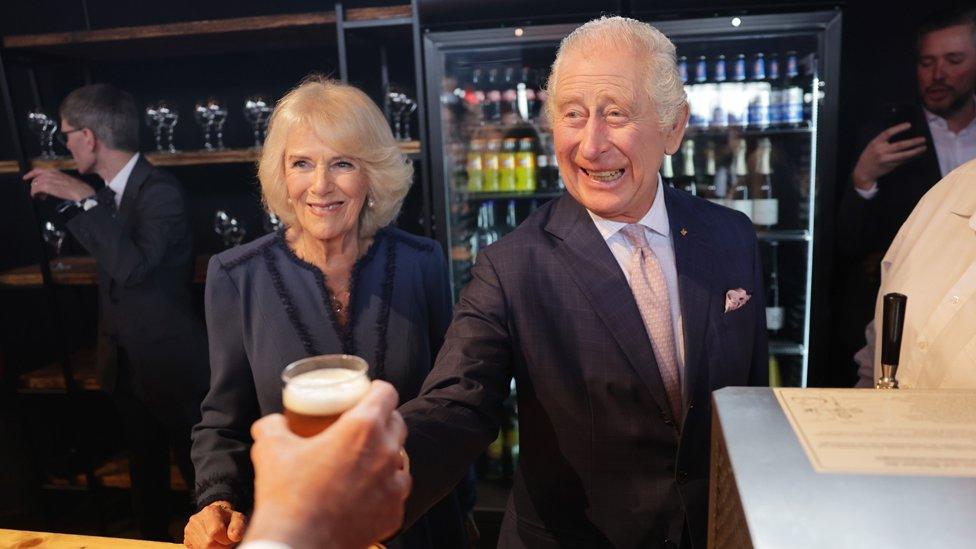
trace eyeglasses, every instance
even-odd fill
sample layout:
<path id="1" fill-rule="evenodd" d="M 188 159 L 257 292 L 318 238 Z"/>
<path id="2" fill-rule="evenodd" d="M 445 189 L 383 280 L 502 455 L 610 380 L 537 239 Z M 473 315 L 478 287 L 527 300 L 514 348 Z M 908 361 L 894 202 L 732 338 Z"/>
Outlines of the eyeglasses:
<path id="1" fill-rule="evenodd" d="M 86 128 L 78 128 L 73 130 L 65 131 L 61 131 L 57 132 L 56 137 L 61 144 L 66 147 L 67 145 L 68 136 L 72 133 L 84 130 Z"/>

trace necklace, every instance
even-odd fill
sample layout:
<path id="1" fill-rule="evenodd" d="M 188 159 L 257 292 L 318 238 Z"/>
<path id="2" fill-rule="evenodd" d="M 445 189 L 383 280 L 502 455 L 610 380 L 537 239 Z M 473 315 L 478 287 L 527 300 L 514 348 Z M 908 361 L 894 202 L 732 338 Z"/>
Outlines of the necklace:
<path id="1" fill-rule="evenodd" d="M 347 288 L 345 290 L 335 293 L 334 295 L 330 294 L 330 300 L 333 311 L 338 314 L 342 314 L 347 307 L 351 295 Z"/>

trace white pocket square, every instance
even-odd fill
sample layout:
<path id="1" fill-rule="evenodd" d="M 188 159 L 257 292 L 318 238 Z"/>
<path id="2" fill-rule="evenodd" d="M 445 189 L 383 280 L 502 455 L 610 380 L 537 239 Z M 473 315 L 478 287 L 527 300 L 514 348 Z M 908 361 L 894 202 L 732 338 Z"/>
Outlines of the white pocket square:
<path id="1" fill-rule="evenodd" d="M 726 294 L 725 307 L 725 313 L 733 311 L 744 305 L 751 297 L 743 288 L 728 290 Z"/>

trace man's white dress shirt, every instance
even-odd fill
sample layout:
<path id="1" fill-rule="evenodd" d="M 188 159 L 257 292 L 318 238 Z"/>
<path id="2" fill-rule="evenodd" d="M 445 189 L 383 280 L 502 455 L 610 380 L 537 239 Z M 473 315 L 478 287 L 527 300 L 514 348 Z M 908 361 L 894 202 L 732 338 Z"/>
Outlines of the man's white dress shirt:
<path id="1" fill-rule="evenodd" d="M 115 193 L 114 198 L 117 210 L 120 207 L 121 201 L 129 178 L 139 157 L 139 153 L 135 153 L 132 157 L 114 177 L 110 181 L 105 184 Z"/>
<path id="2" fill-rule="evenodd" d="M 682 381 L 682 387 L 686 387 L 684 361 L 685 352 L 675 256 L 664 196 L 663 185 L 659 174 L 656 194 L 650 209 L 638 223 L 643 226 L 649 245 L 660 263 L 667 285 L 678 360 L 678 366 Z M 620 230 L 628 224 L 605 219 L 592 212 L 587 210 L 630 284 L 630 264 L 635 258 L 635 249 Z"/>

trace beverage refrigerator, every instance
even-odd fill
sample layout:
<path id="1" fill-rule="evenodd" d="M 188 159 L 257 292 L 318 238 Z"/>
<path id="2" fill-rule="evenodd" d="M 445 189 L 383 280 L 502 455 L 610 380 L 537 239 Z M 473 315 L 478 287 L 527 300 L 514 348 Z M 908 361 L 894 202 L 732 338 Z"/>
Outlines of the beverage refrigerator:
<path id="1" fill-rule="evenodd" d="M 813 342 L 826 311 L 817 307 L 826 301 L 824 262 L 830 260 L 825 236 L 831 216 L 834 167 L 841 15 L 837 10 L 805 13 L 742 15 L 659 21 L 646 19 L 676 43 L 679 71 L 685 80 L 691 115 L 681 149 L 662 164 L 664 183 L 746 213 L 755 223 L 765 274 L 771 385 L 806 386 Z M 424 48 L 435 234 L 448 252 L 455 299 L 468 280 L 479 251 L 503 236 L 540 205 L 564 193 L 553 149 L 551 130 L 543 114 L 546 97 L 543 84 L 561 39 L 577 26 L 559 24 L 424 33 Z M 507 470 L 510 453 L 517 457 L 517 428 L 514 421 L 496 442 L 507 450 L 499 468 Z M 500 448 L 488 449 L 490 458 Z"/>

